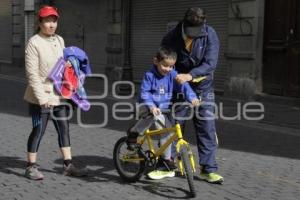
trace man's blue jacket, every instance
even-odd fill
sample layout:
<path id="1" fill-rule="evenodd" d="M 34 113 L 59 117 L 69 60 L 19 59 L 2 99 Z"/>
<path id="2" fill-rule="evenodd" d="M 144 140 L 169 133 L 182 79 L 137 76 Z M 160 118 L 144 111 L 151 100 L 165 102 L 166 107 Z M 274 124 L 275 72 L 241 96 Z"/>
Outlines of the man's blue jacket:
<path id="1" fill-rule="evenodd" d="M 202 32 L 201 36 L 193 40 L 192 49 L 190 53 L 185 49 L 185 45 L 183 37 L 183 33 L 182 22 L 181 22 L 164 37 L 161 43 L 161 46 L 166 46 L 173 49 L 177 54 L 176 71 L 179 73 L 190 73 L 194 79 L 201 76 L 206 76 L 207 78 L 205 82 L 213 79 L 213 73 L 216 68 L 218 59 L 219 49 L 219 40 L 215 30 L 211 27 L 205 24 L 202 28 L 201 32 Z M 201 87 L 202 83 L 198 86 Z"/>

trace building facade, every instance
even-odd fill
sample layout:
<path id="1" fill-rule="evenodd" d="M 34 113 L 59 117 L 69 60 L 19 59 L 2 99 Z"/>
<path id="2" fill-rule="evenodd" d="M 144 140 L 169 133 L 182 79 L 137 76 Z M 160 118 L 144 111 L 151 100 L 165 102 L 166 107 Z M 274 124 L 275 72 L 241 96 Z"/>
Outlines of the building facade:
<path id="1" fill-rule="evenodd" d="M 221 44 L 219 63 L 215 75 L 215 82 L 216 90 L 223 93 L 238 88 L 243 92 L 247 89 L 252 90 L 258 93 L 262 92 L 281 96 L 300 97 L 300 60 L 299 56 L 300 2 L 296 0 L 186 0 L 149 0 L 145 1 L 135 0 L 35 0 L 1 0 L 0 5 L 0 25 L 7 28 L 0 31 L 0 63 L 22 65 L 24 46 L 25 41 L 34 33 L 35 18 L 39 5 L 48 4 L 58 7 L 61 14 L 58 32 L 65 39 L 66 45 L 77 46 L 84 49 L 89 55 L 94 72 L 107 74 L 111 80 L 131 80 L 138 83 L 151 64 L 153 55 L 157 49 L 164 34 L 181 20 L 186 9 L 192 6 L 199 6 L 206 10 L 208 24 L 215 28 L 219 36 Z"/>

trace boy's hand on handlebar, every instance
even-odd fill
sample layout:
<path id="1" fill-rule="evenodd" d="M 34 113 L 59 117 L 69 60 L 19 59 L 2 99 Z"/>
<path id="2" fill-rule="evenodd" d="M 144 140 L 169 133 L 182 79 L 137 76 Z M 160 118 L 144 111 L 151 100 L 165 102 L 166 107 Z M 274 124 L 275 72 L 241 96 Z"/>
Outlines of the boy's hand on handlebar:
<path id="1" fill-rule="evenodd" d="M 161 114 L 161 110 L 160 109 L 156 107 L 152 107 L 150 110 L 151 113 L 156 116 L 156 115 L 160 115 Z"/>
<path id="2" fill-rule="evenodd" d="M 191 102 L 193 106 L 199 106 L 201 102 L 199 99 L 193 99 Z"/>

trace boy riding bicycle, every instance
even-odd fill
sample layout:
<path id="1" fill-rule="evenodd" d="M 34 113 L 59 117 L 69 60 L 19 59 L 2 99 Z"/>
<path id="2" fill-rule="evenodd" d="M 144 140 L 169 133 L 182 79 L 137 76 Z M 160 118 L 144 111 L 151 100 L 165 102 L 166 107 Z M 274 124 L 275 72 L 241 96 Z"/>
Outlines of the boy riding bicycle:
<path id="1" fill-rule="evenodd" d="M 200 103 L 196 95 L 187 82 L 181 85 L 176 82 L 175 78 L 177 73 L 174 69 L 174 64 L 176 63 L 177 55 L 173 50 L 163 47 L 161 47 L 158 51 L 153 59 L 153 65 L 151 69 L 145 73 L 145 75 L 142 81 L 139 99 L 139 103 L 146 106 L 147 110 L 152 114 L 143 117 L 132 127 L 128 131 L 128 149 L 133 150 L 135 149 L 138 136 L 143 134 L 145 130 L 149 128 L 154 123 L 155 129 L 161 129 L 165 127 L 171 127 L 171 122 L 166 115 L 162 114 L 162 110 L 170 109 L 171 101 L 173 92 L 178 92 L 183 94 L 186 100 L 192 103 L 192 105 L 196 106 Z M 169 145 L 156 165 L 156 170 L 155 170 L 147 174 L 150 179 L 161 179 L 167 177 L 172 177 L 176 176 L 174 171 L 175 167 L 173 160 L 171 158 L 171 145 Z M 170 134 L 165 134 L 160 137 L 159 145 L 163 145 L 169 138 Z"/>

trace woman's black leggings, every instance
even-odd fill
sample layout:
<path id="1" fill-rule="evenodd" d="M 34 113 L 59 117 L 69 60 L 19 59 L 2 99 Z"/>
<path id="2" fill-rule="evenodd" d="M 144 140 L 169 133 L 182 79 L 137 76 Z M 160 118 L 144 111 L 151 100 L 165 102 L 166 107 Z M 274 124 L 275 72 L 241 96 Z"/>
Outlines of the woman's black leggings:
<path id="1" fill-rule="evenodd" d="M 50 117 L 51 117 L 55 127 L 58 134 L 58 143 L 60 148 L 65 147 L 70 147 L 69 124 L 69 122 L 67 118 L 68 116 L 68 109 L 67 107 L 62 105 L 60 106 L 55 106 L 51 109 L 52 110 L 43 108 L 38 105 L 34 104 L 29 104 L 29 111 L 32 117 L 32 121 L 33 127 L 32 131 L 28 139 L 27 147 L 27 151 L 33 153 L 37 153 L 42 138 L 45 132 L 49 118 Z"/>

